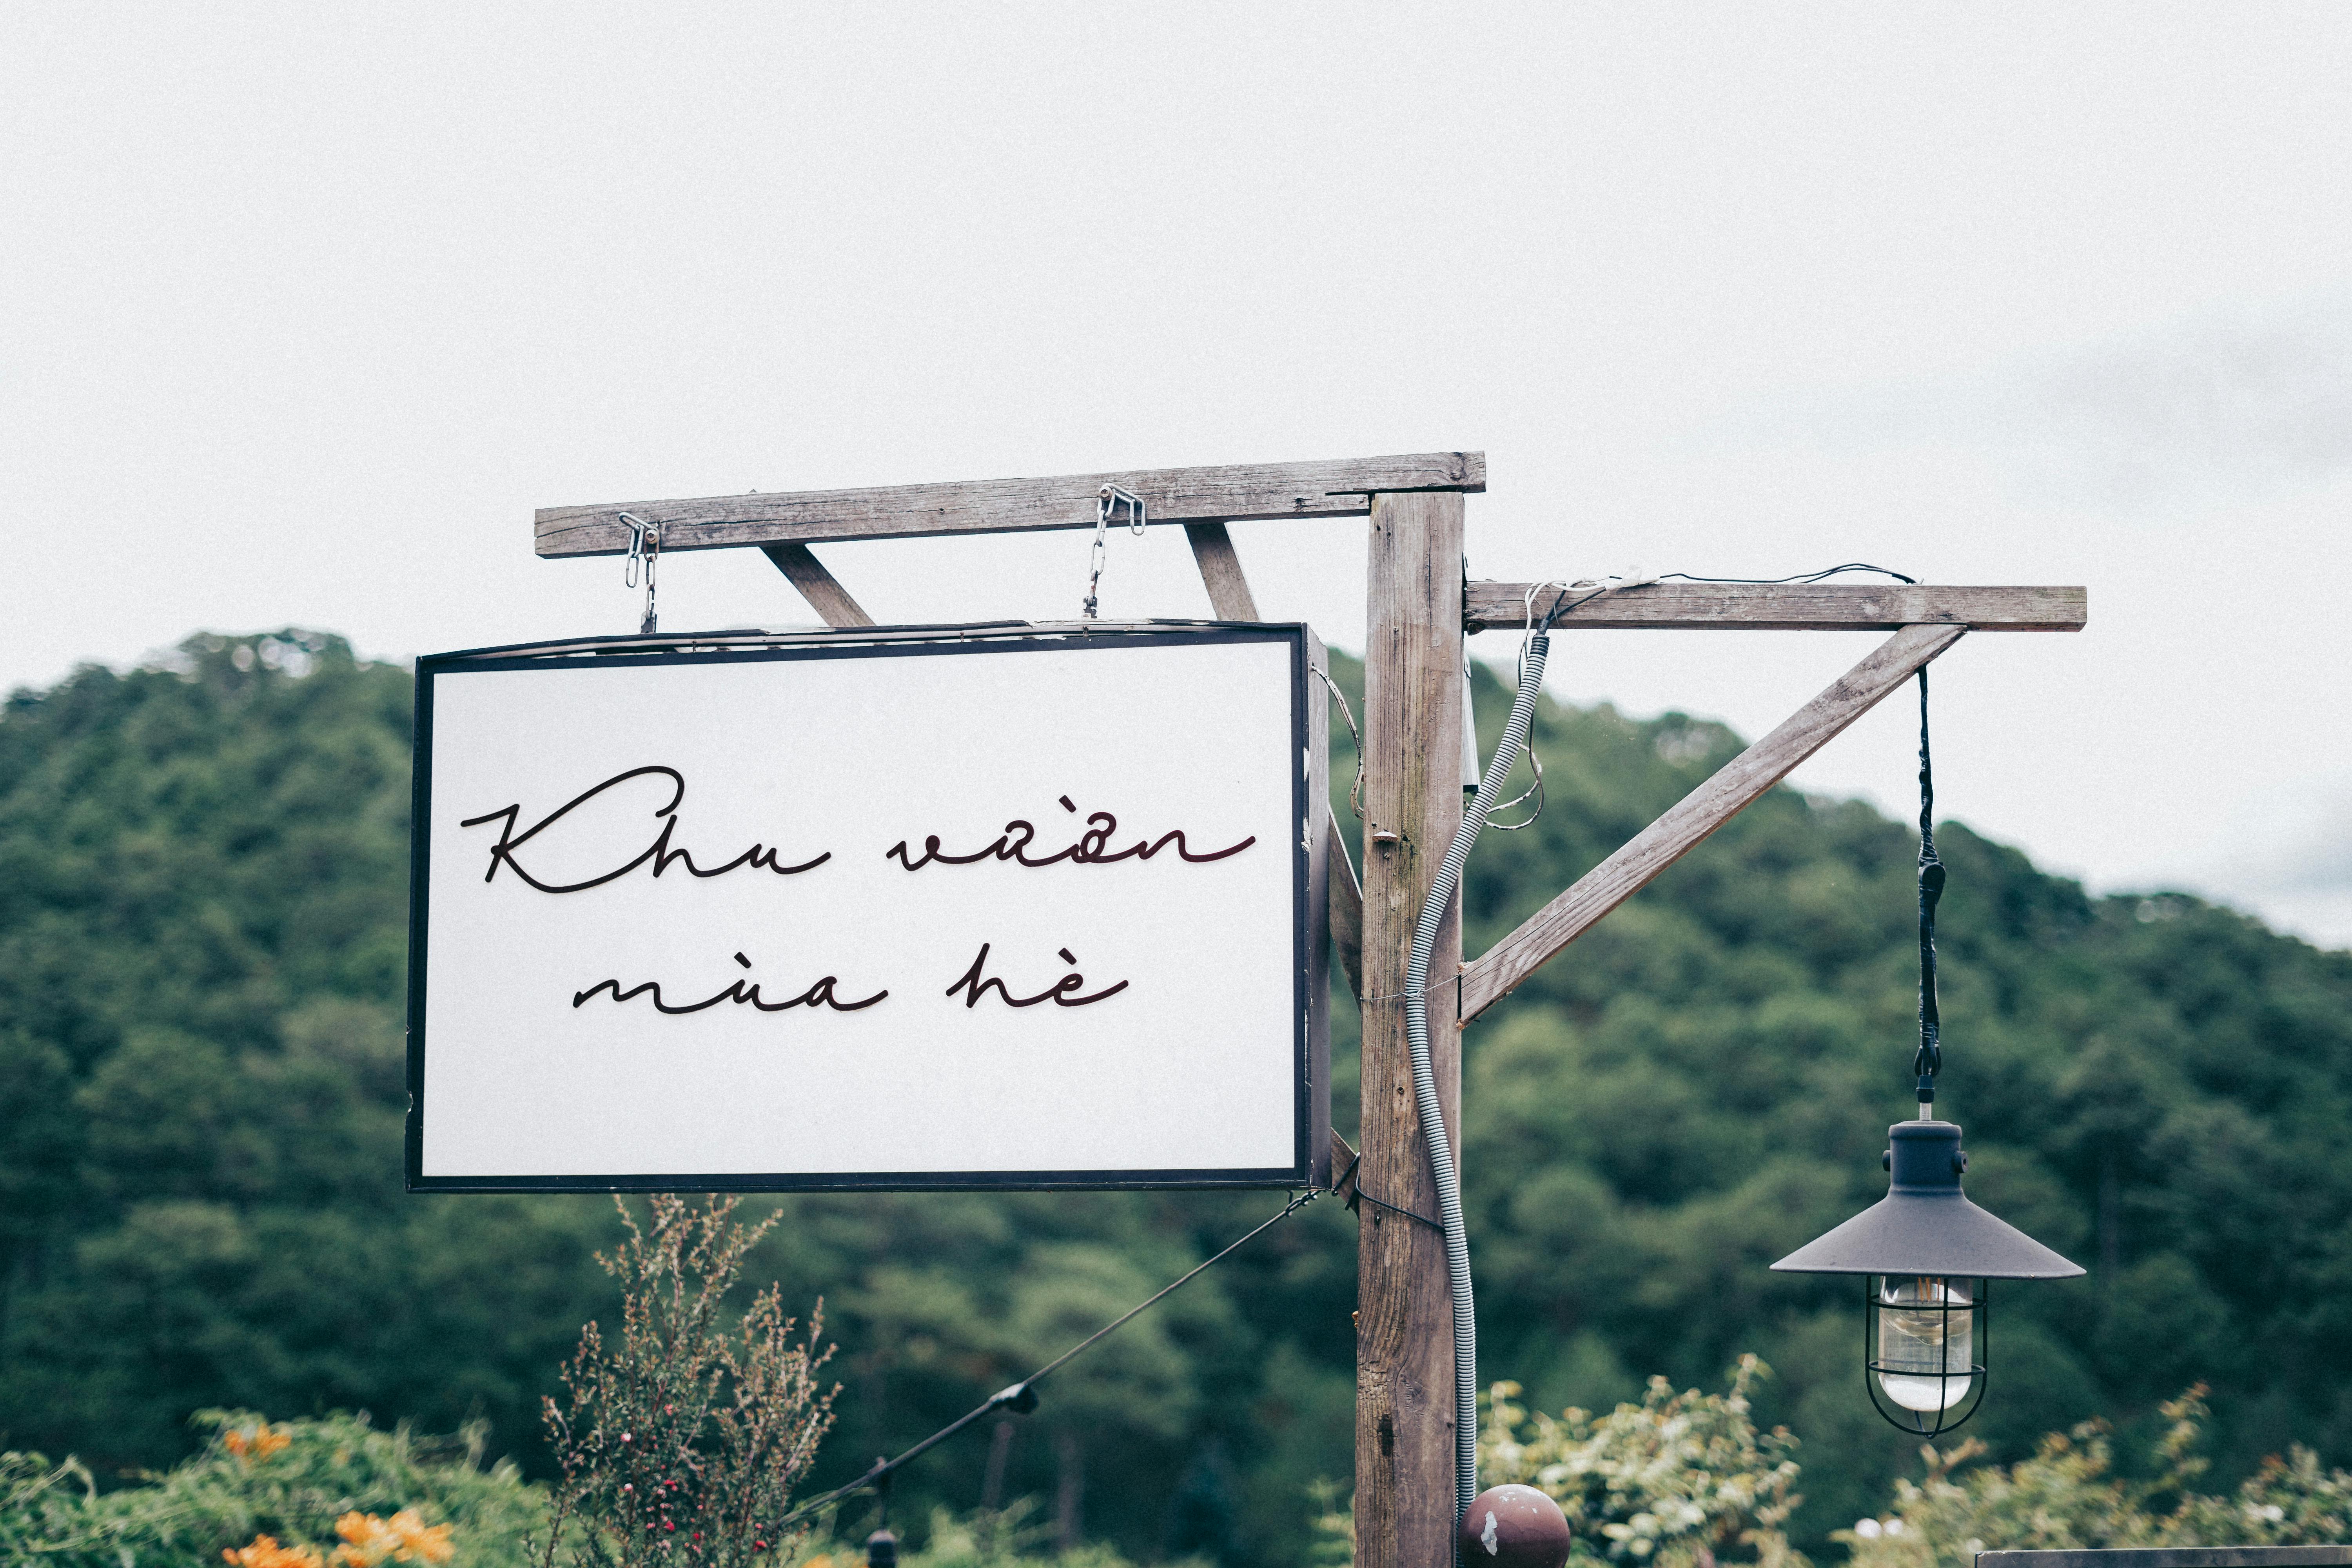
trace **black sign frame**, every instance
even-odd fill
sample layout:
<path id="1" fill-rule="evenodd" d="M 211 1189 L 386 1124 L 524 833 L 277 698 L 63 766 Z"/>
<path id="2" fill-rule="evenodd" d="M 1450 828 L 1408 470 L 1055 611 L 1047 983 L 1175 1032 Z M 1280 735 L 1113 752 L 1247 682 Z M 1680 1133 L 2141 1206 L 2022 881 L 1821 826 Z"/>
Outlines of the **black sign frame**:
<path id="1" fill-rule="evenodd" d="M 1329 855 L 1345 852 L 1329 835 L 1327 732 L 1320 687 L 1327 657 L 1319 640 L 1304 623 L 1154 622 L 1034 626 L 1023 623 L 614 637 L 496 647 L 425 656 L 416 661 L 412 821 L 404 1179 L 411 1193 L 610 1192 L 1076 1191 L 1095 1190 L 1305 1188 L 1330 1183 L 1329 952 L 1328 912 Z M 424 1129 L 428 1102 L 426 1010 L 434 697 L 436 682 L 474 672 L 702 664 L 913 657 L 1245 642 L 1286 644 L 1290 651 L 1292 754 L 1301 760 L 1293 773 L 1293 1163 L 1287 1167 L 886 1173 L 654 1173 L 513 1176 L 427 1175 L 423 1169 Z"/>

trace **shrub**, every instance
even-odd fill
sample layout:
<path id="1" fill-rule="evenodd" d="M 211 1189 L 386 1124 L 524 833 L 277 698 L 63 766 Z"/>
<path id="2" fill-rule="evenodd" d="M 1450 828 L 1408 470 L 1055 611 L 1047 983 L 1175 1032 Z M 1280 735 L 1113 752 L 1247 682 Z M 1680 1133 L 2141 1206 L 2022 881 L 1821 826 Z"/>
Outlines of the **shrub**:
<path id="1" fill-rule="evenodd" d="M 552 1489 L 551 1523 L 534 1556 L 541 1568 L 552 1568 L 561 1552 L 577 1568 L 635 1568 L 656 1563 L 718 1568 L 789 1561 L 805 1529 L 783 1527 L 793 1487 L 806 1471 L 832 1419 L 833 1390 L 818 1391 L 822 1303 L 797 1343 L 775 1285 L 760 1294 L 730 1332 L 720 1310 L 750 1249 L 777 1223 L 778 1214 L 749 1227 L 731 1220 L 740 1200 L 712 1197 L 699 1210 L 665 1194 L 651 1197 L 649 1231 L 616 1198 L 627 1240 L 597 1262 L 623 1286 L 623 1316 L 618 1343 L 608 1348 L 593 1321 L 583 1327 L 577 1354 L 562 1373 L 569 1405 L 545 1401 L 545 1422 L 562 1475 Z"/>
<path id="2" fill-rule="evenodd" d="M 2189 1489 L 2206 1464 L 2191 1455 L 2206 1413 L 2201 1384 L 2161 1408 L 2172 1425 L 2157 1450 L 2161 1468 L 2153 1480 L 2132 1482 L 2113 1476 L 2109 1428 L 2095 1420 L 2043 1438 L 2034 1457 L 2012 1466 L 1960 1469 L 1985 1450 L 1974 1438 L 1946 1451 L 1923 1447 L 1927 1468 L 1923 1482 L 1898 1481 L 1895 1505 L 1887 1518 L 1864 1521 L 1833 1537 L 1852 1545 L 1853 1568 L 1967 1568 L 1976 1552 L 1991 1550 L 2327 1544 L 2352 1541 L 2352 1473 L 2322 1470 L 2314 1452 L 2297 1444 L 2284 1458 L 2271 1457 L 2229 1497 L 2206 1495 Z"/>
<path id="3" fill-rule="evenodd" d="M 100 1494 L 89 1469 L 70 1458 L 55 1465 L 35 1454 L 0 1454 L 0 1562 L 36 1561 L 59 1568 L 184 1568 L 226 1560 L 241 1568 L 379 1568 L 380 1563 L 457 1564 L 459 1568 L 522 1568 L 525 1533 L 544 1524 L 545 1498 L 506 1461 L 482 1466 L 483 1426 L 476 1425 L 452 1438 L 418 1437 L 404 1426 L 380 1431 L 362 1415 L 272 1424 L 249 1412 L 211 1411 L 195 1417 L 214 1434 L 200 1452 L 167 1473 L 144 1477 L 145 1484 Z"/>
<path id="4" fill-rule="evenodd" d="M 1766 1568 L 1806 1568 L 1780 1527 L 1801 1500 L 1790 1491 L 1800 1468 L 1788 1456 L 1797 1442 L 1783 1427 L 1759 1434 L 1750 1417 L 1749 1387 L 1770 1372 L 1756 1356 L 1742 1355 L 1723 1394 L 1675 1391 L 1664 1377 L 1653 1377 L 1641 1405 L 1622 1404 L 1605 1417 L 1571 1407 L 1558 1418 L 1529 1413 L 1516 1404 L 1519 1385 L 1500 1382 L 1492 1387 L 1489 1415 L 1481 1429 L 1482 1485 L 1520 1482 L 1538 1487 L 1560 1503 L 1572 1529 L 1574 1557 L 1614 1563 L 1708 1568 L 1724 1560 L 1753 1562 Z"/>
<path id="5" fill-rule="evenodd" d="M 980 1510 L 960 1516 L 941 1509 L 930 1515 L 929 1541 L 921 1551 L 900 1555 L 901 1568 L 1132 1568 L 1128 1559 L 1108 1545 L 1088 1542 L 1061 1552 L 1051 1545 L 1054 1526 L 1034 1519 L 1034 1500 L 1024 1499 L 1000 1510 Z M 837 1545 L 803 1562 L 799 1568 L 857 1568 L 866 1561 L 862 1546 Z M 1205 1564 L 1188 1559 L 1169 1568 L 1206 1568 Z"/>

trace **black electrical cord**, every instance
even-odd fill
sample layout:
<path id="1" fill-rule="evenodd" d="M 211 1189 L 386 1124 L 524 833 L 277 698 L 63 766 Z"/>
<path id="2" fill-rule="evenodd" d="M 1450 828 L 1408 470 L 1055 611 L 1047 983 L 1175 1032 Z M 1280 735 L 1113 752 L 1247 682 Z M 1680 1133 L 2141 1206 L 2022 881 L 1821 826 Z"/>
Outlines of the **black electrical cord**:
<path id="1" fill-rule="evenodd" d="M 1933 837 L 1933 786 L 1928 721 L 1928 678 L 1924 666 L 1918 672 L 1920 709 L 1919 774 L 1920 800 L 1917 884 L 1920 972 L 1918 1011 L 1920 1042 L 1913 1063 L 1921 1117 L 1931 1114 L 1936 1080 L 1941 1068 L 1940 1021 L 1937 993 L 1937 958 L 1934 937 L 1936 910 L 1946 884 L 1948 871 L 1936 852 Z M 1664 574 L 1659 580 L 1755 585 L 1811 584 L 1846 572 L 1873 572 L 1906 584 L 1915 584 L 1916 579 L 1884 567 L 1860 563 L 1848 563 L 1819 571 L 1775 579 L 1711 577 L 1678 573 Z M 1555 599 L 1553 616 L 1560 610 Z"/>
<path id="2" fill-rule="evenodd" d="M 1928 724 L 1928 673 L 1924 666 L 1918 672 L 1920 710 L 1919 772 L 1920 795 L 1918 874 L 1918 901 L 1920 975 L 1918 1011 L 1920 1043 L 1913 1063 L 1922 1118 L 1926 1118 L 1933 1102 L 1936 1079 L 1940 1069 L 1940 1023 L 1937 994 L 1937 958 L 1934 937 L 1936 910 L 1946 884 L 1947 872 L 1936 851 L 1932 830 L 1933 788 Z"/>

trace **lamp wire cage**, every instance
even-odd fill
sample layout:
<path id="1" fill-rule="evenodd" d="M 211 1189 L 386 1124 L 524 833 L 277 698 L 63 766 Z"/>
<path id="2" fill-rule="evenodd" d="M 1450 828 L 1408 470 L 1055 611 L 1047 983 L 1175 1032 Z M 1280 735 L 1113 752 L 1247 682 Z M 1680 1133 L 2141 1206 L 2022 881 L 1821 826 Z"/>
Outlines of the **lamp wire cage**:
<path id="1" fill-rule="evenodd" d="M 1990 1346 L 1990 1291 L 1987 1279 L 1937 1278 L 1939 1299 L 1901 1302 L 1890 1299 L 1895 1282 L 1912 1276 L 1864 1275 L 1866 1310 L 1864 1314 L 1865 1386 L 1874 1405 L 1883 1418 L 1906 1434 L 1931 1438 L 1966 1424 L 1982 1402 L 1989 1377 Z M 1938 1354 L 1938 1370 L 1931 1374 L 1917 1367 L 1894 1364 L 1880 1359 L 1882 1315 L 1895 1312 L 1916 1317 L 1932 1314 L 1938 1318 L 1936 1344 L 1949 1345 L 1953 1317 L 1974 1314 L 1968 1324 L 1972 1355 L 1966 1368 L 1955 1367 L 1946 1355 Z M 1887 1375 L 1925 1380 L 1932 1376 L 1938 1385 L 1938 1405 L 1935 1410 L 1914 1410 L 1892 1400 L 1880 1379 Z M 1969 1386 L 1958 1402 L 1948 1399 L 1950 1384 L 1965 1381 Z"/>

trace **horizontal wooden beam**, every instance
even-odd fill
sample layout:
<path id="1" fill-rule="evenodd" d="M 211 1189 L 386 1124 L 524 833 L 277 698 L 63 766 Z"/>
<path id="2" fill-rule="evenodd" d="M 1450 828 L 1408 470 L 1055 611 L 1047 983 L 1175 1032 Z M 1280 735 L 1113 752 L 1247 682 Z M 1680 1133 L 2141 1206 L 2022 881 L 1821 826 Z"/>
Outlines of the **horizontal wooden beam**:
<path id="1" fill-rule="evenodd" d="M 709 498 L 551 507 L 535 512 L 536 552 L 550 557 L 620 553 L 627 549 L 632 533 L 620 513 L 661 526 L 661 551 L 962 533 L 1092 528 L 1102 486 L 1115 484 L 1142 498 L 1151 524 L 1366 515 L 1370 494 L 1429 490 L 1484 491 L 1486 485 L 1483 452 L 1445 452 L 1334 461 L 1205 467 L 807 492 L 761 492 Z"/>
<path id="2" fill-rule="evenodd" d="M 1757 742 L 1462 972 L 1460 1017 L 1465 1022 L 1510 992 L 1532 973 L 1744 808 L 1959 638 L 1968 628 L 1950 626 L 1913 626 L 1895 634 L 1788 721 Z"/>
<path id="3" fill-rule="evenodd" d="M 1592 588 L 1570 590 L 1554 629 L 1894 630 L 1910 625 L 1954 625 L 1984 631 L 2074 632 L 2086 623 L 2086 589 L 2080 586 L 1955 586 L 1885 584 L 1759 584 L 1661 583 L 1591 596 Z M 1465 623 L 1469 631 L 1523 627 L 1530 584 L 1479 581 L 1466 584 Z M 1559 586 L 1546 584 L 1535 604 L 1538 617 L 1559 595 Z"/>

